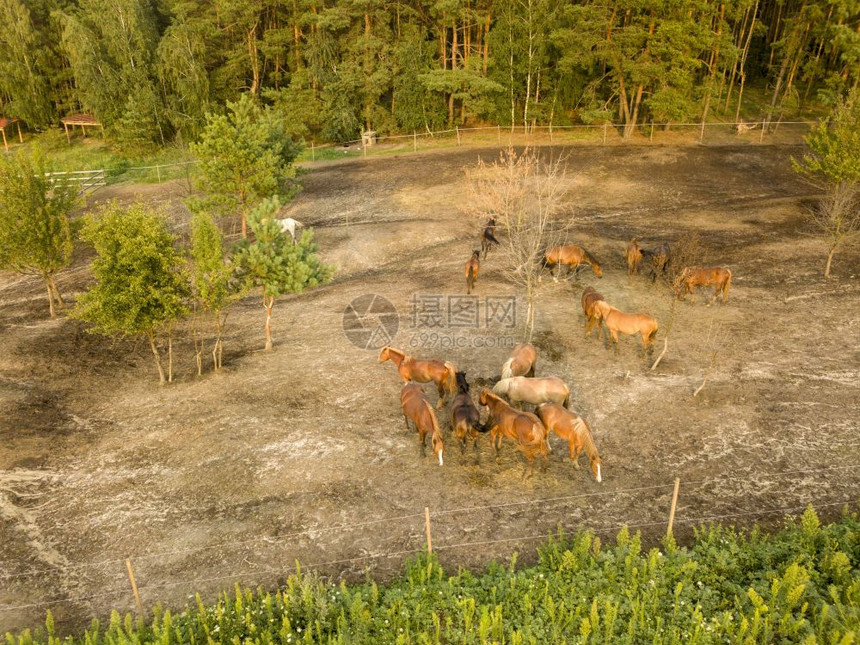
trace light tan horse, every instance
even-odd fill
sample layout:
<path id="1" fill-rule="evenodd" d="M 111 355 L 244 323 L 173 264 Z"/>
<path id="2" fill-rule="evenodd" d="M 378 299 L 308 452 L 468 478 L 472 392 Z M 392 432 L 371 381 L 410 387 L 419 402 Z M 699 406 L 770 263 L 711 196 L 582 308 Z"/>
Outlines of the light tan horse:
<path id="1" fill-rule="evenodd" d="M 419 360 L 409 356 L 401 350 L 386 346 L 380 351 L 379 362 L 390 360 L 396 365 L 398 371 L 404 382 L 412 381 L 423 383 L 432 381 L 436 384 L 439 396 L 437 408 L 442 407 L 446 393 L 454 394 L 457 388 L 456 381 L 456 368 L 452 363 L 435 360 Z"/>
<path id="2" fill-rule="evenodd" d="M 401 390 L 401 405 L 407 428 L 409 430 L 409 420 L 415 425 L 421 445 L 422 457 L 425 453 L 425 438 L 427 434 L 431 433 L 431 442 L 434 454 L 438 457 L 439 466 L 443 465 L 444 442 L 435 415 L 427 397 L 424 392 L 422 386 L 416 383 L 406 383 Z"/>
<path id="3" fill-rule="evenodd" d="M 485 388 L 480 395 L 480 403 L 488 408 L 490 413 L 490 436 L 497 455 L 503 438 L 508 438 L 516 444 L 527 460 L 531 471 L 533 470 L 534 458 L 538 454 L 543 457 L 545 469 L 549 452 L 546 429 L 536 415 L 514 409 L 499 397 Z"/>
<path id="4" fill-rule="evenodd" d="M 498 395 L 505 395 L 513 404 L 522 402 L 537 405 L 547 402 L 555 402 L 567 406 L 569 402 L 570 390 L 563 380 L 554 376 L 538 378 L 530 378 L 519 376 L 499 380 L 493 387 L 493 392 Z"/>
<path id="5" fill-rule="evenodd" d="M 627 246 L 626 251 L 626 259 L 628 270 L 628 279 L 631 279 L 634 274 L 640 273 L 641 269 L 641 262 L 643 257 L 642 248 L 639 246 L 637 238 L 634 237 Z"/>
<path id="6" fill-rule="evenodd" d="M 547 430 L 555 433 L 561 439 L 568 442 L 570 459 L 573 463 L 575 468 L 579 469 L 578 456 L 583 449 L 589 460 L 589 465 L 595 479 L 598 483 L 602 483 L 601 460 L 593 440 L 589 423 L 576 414 L 554 403 L 545 403 L 538 407 L 536 412 Z"/>
<path id="7" fill-rule="evenodd" d="M 643 345 L 643 356 L 650 350 L 658 329 L 658 324 L 656 319 L 649 315 L 640 313 L 633 314 L 621 312 L 604 301 L 597 301 L 594 306 L 596 311 L 609 331 L 611 341 L 615 346 L 616 352 L 618 352 L 618 337 L 619 333 L 630 335 L 641 334 Z"/>
<path id="8" fill-rule="evenodd" d="M 586 287 L 583 292 L 581 300 L 582 308 L 586 318 L 585 333 L 585 337 L 589 336 L 595 324 L 598 324 L 599 338 L 602 337 L 602 319 L 595 308 L 595 304 L 600 301 L 605 301 L 604 296 L 591 287 Z"/>
<path id="9" fill-rule="evenodd" d="M 471 259 L 465 264 L 464 273 L 467 285 L 467 295 L 470 294 L 477 279 L 480 266 L 480 261 L 479 261 L 481 250 L 473 250 Z"/>
<path id="10" fill-rule="evenodd" d="M 584 249 L 578 246 L 569 245 L 567 246 L 556 247 L 546 250 L 542 265 L 547 268 L 550 268 L 551 273 L 558 267 L 567 267 L 568 270 L 577 268 L 583 264 L 588 264 L 596 276 L 602 277 L 602 271 L 597 260 Z M 559 274 L 562 269 L 558 268 Z"/>
<path id="11" fill-rule="evenodd" d="M 691 303 L 694 299 L 694 287 L 715 285 L 715 292 L 710 304 L 721 294 L 723 304 L 727 301 L 729 290 L 731 286 L 732 275 L 731 270 L 720 267 L 703 268 L 699 267 L 685 267 L 679 277 L 676 293 L 682 300 L 687 294 L 691 294 Z"/>
<path id="12" fill-rule="evenodd" d="M 504 379 L 516 376 L 524 376 L 533 377 L 535 372 L 537 353 L 535 346 L 529 343 L 520 343 L 514 347 L 509 358 L 503 365 L 501 373 L 501 377 Z"/>

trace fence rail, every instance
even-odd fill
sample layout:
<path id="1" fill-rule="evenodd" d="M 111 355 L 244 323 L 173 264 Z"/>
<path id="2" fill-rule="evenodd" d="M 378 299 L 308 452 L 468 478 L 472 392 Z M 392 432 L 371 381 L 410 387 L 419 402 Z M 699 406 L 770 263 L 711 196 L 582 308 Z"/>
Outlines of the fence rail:
<path id="1" fill-rule="evenodd" d="M 71 171 L 44 173 L 52 184 L 69 185 L 78 184 L 80 194 L 106 185 L 106 172 L 103 168 L 93 170 Z"/>

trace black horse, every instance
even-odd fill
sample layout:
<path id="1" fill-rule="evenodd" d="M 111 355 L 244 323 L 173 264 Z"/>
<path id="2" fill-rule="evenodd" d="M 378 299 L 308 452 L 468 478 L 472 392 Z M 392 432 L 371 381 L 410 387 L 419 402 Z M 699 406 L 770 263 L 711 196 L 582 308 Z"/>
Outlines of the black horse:
<path id="1" fill-rule="evenodd" d="M 496 226 L 496 222 L 494 218 L 490 218 L 484 228 L 481 237 L 481 251 L 485 258 L 491 246 L 495 245 L 499 245 L 499 240 L 494 236 Z"/>
<path id="2" fill-rule="evenodd" d="M 451 410 L 451 426 L 454 436 L 459 440 L 462 454 L 465 450 L 468 439 L 472 439 L 474 448 L 477 452 L 477 433 L 488 433 L 489 427 L 481 424 L 479 411 L 473 402 L 469 393 L 470 387 L 465 377 L 465 372 L 457 371 L 456 376 L 459 393 L 454 397 Z"/>

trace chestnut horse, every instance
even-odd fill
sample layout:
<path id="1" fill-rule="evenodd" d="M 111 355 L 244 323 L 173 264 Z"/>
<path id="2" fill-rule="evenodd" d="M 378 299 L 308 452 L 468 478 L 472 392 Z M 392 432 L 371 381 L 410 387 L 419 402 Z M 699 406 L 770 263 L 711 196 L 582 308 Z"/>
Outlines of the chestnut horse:
<path id="1" fill-rule="evenodd" d="M 582 308 L 586 318 L 586 328 L 585 333 L 586 337 L 590 334 L 595 323 L 598 325 L 599 337 L 602 337 L 602 319 L 595 308 L 595 304 L 600 301 L 605 301 L 604 297 L 592 287 L 588 287 L 584 289 L 581 300 Z"/>
<path id="2" fill-rule="evenodd" d="M 473 287 L 477 279 L 480 266 L 479 260 L 481 252 L 480 250 L 473 250 L 471 259 L 466 263 L 464 272 L 467 285 L 467 295 L 470 294 Z"/>
<path id="3" fill-rule="evenodd" d="M 498 395 L 505 395 L 512 403 L 523 402 L 536 405 L 546 402 L 554 402 L 568 406 L 570 390 L 563 380 L 554 376 L 538 378 L 529 378 L 521 376 L 500 379 L 493 387 L 493 392 Z"/>
<path id="4" fill-rule="evenodd" d="M 616 352 L 618 352 L 618 332 L 630 335 L 641 334 L 643 345 L 643 356 L 650 350 L 658 329 L 658 324 L 656 319 L 649 315 L 640 313 L 633 314 L 621 312 L 604 301 L 598 301 L 593 305 L 596 311 L 609 331 L 611 340 L 614 344 Z"/>
<path id="5" fill-rule="evenodd" d="M 453 399 L 451 411 L 451 426 L 453 434 L 461 442 L 461 453 L 465 450 L 467 442 L 471 438 L 475 450 L 477 450 L 477 439 L 478 433 L 486 433 L 490 429 L 480 424 L 480 414 L 473 402 L 469 393 L 470 387 L 466 380 L 464 372 L 457 372 L 456 375 L 459 392 Z"/>
<path id="6" fill-rule="evenodd" d="M 601 460 L 593 440 L 589 423 L 576 414 L 554 403 L 545 403 L 538 407 L 536 412 L 547 430 L 555 433 L 561 439 L 568 442 L 570 459 L 573 463 L 575 468 L 579 469 L 578 457 L 583 448 L 588 458 L 590 468 L 595 479 L 598 483 L 602 483 Z"/>
<path id="7" fill-rule="evenodd" d="M 490 218 L 482 231 L 481 240 L 481 250 L 486 259 L 489 250 L 492 245 L 499 245 L 499 242 L 495 236 L 496 222 L 494 218 Z"/>
<path id="8" fill-rule="evenodd" d="M 626 251 L 626 258 L 628 270 L 628 279 L 632 278 L 633 275 L 641 272 L 641 261 L 643 257 L 642 249 L 639 245 L 636 237 L 634 237 L 628 245 Z"/>
<path id="9" fill-rule="evenodd" d="M 588 264 L 592 269 L 595 275 L 602 278 L 602 271 L 597 260 L 584 249 L 580 247 L 572 245 L 556 247 L 547 250 L 544 255 L 542 266 L 550 269 L 551 274 L 556 267 L 565 267 L 575 270 L 583 264 Z M 558 268 L 559 274 L 562 270 Z"/>
<path id="10" fill-rule="evenodd" d="M 410 430 L 409 421 L 413 422 L 418 432 L 422 456 L 425 454 L 425 438 L 427 434 L 431 433 L 431 442 L 434 454 L 436 454 L 440 466 L 443 466 L 443 452 L 444 448 L 443 439 L 435 415 L 427 397 L 424 392 L 422 386 L 416 383 L 406 383 L 401 390 L 401 405 L 407 429 Z"/>
<path id="11" fill-rule="evenodd" d="M 387 346 L 382 348 L 379 355 L 379 362 L 390 360 L 396 365 L 398 372 L 405 382 L 412 381 L 423 383 L 432 381 L 436 384 L 439 396 L 436 408 L 442 408 L 446 392 L 453 395 L 456 390 L 456 368 L 452 363 L 435 360 L 419 360 L 407 355 L 401 350 Z"/>
<path id="12" fill-rule="evenodd" d="M 501 376 L 504 379 L 516 376 L 524 376 L 533 377 L 535 372 L 537 353 L 535 346 L 529 343 L 522 343 L 516 345 L 513 349 L 509 358 L 502 367 Z"/>
<path id="13" fill-rule="evenodd" d="M 715 291 L 711 302 L 712 304 L 721 293 L 724 304 L 727 300 L 732 278 L 731 270 L 718 267 L 705 268 L 697 267 L 688 267 L 683 269 L 679 279 L 679 283 L 676 289 L 676 294 L 683 299 L 687 294 L 691 294 L 691 303 L 694 299 L 694 287 L 714 285 Z"/>
<path id="14" fill-rule="evenodd" d="M 503 438 L 507 438 L 516 443 L 519 449 L 527 459 L 530 469 L 533 470 L 534 460 L 535 455 L 540 454 L 544 461 L 545 469 L 548 458 L 547 432 L 541 421 L 536 415 L 514 409 L 499 397 L 486 389 L 481 392 L 480 401 L 481 405 L 488 407 L 490 414 L 490 424 L 491 441 L 496 451 L 497 457 Z"/>

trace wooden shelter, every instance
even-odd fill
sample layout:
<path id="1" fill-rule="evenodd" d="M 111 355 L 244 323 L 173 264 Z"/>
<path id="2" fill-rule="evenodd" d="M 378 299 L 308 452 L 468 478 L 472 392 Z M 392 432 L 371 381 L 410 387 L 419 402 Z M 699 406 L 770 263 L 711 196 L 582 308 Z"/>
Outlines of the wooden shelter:
<path id="1" fill-rule="evenodd" d="M 5 150 L 8 151 L 9 149 L 5 129 L 16 123 L 19 140 L 23 144 L 23 139 L 21 131 L 19 119 L 13 117 L 11 118 L 0 117 L 0 133 L 2 133 L 2 138 Z"/>
<path id="2" fill-rule="evenodd" d="M 73 114 L 62 118 L 61 121 L 64 127 L 68 142 L 71 142 L 70 137 L 69 126 L 81 126 L 85 138 L 86 136 L 86 127 L 99 127 L 104 130 L 103 125 L 98 121 L 94 115 L 88 114 Z"/>

